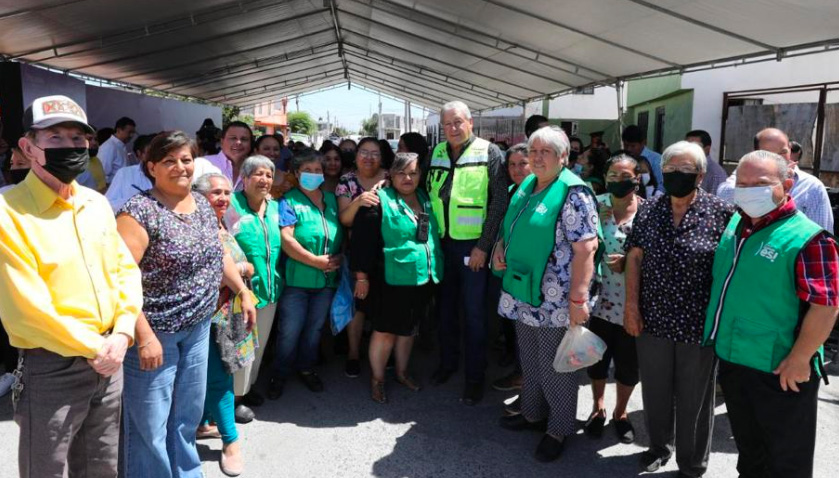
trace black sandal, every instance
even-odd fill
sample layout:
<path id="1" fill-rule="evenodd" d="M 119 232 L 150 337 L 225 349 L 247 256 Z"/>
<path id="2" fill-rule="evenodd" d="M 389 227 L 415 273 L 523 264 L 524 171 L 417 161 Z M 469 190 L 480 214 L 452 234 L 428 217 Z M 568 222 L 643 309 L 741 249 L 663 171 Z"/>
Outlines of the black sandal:
<path id="1" fill-rule="evenodd" d="M 584 426 L 584 431 L 587 436 L 598 439 L 602 437 L 603 431 L 606 421 L 606 417 L 601 415 L 601 413 L 606 411 L 598 411 L 591 415 L 587 421 Z"/>

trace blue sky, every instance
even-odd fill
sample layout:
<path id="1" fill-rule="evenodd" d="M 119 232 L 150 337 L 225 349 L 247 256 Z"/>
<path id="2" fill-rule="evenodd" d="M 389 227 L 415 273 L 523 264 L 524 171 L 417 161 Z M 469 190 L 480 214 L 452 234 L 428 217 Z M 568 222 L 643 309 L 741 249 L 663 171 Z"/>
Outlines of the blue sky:
<path id="1" fill-rule="evenodd" d="M 303 96 L 299 98 L 299 109 L 310 113 L 316 121 L 319 117 L 326 121 L 328 111 L 333 123 L 337 117 L 338 125 L 356 134 L 362 121 L 378 111 L 378 95 L 354 86 L 348 91 L 345 83 L 342 87 Z M 382 96 L 382 113 L 404 114 L 404 104 Z M 412 118 L 424 117 L 427 113 L 423 113 L 422 107 L 412 106 Z M 297 110 L 296 97 L 290 97 L 287 110 L 291 112 Z"/>

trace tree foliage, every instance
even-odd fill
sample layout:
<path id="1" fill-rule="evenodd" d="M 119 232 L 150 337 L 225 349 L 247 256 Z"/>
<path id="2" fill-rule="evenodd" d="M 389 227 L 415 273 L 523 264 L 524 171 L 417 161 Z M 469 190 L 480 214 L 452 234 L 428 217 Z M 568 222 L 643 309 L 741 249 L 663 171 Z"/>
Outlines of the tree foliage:
<path id="1" fill-rule="evenodd" d="M 296 112 L 291 112 L 287 114 L 288 127 L 292 133 L 300 133 L 308 135 L 314 135 L 317 130 L 317 126 L 310 114 L 304 111 L 300 111 Z"/>
<path id="2" fill-rule="evenodd" d="M 360 134 L 368 136 L 378 137 L 378 114 L 374 113 L 369 119 L 362 121 L 361 129 Z"/>

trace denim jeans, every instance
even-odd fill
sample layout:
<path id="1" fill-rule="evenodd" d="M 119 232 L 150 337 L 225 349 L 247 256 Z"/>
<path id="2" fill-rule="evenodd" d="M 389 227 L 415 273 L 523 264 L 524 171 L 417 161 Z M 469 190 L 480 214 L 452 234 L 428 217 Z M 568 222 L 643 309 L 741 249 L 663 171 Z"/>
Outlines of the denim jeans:
<path id="1" fill-rule="evenodd" d="M 473 240 L 465 241 L 448 239 L 443 241 L 444 265 L 444 276 L 439 291 L 438 302 L 440 326 L 441 368 L 451 371 L 457 370 L 460 359 L 460 346 L 461 340 L 460 313 L 462 309 L 465 323 L 465 375 L 467 382 L 483 382 L 487 363 L 487 338 L 488 330 L 486 307 L 486 298 L 489 273 L 487 266 L 475 273 L 464 262 L 464 258 L 468 258 L 477 241 Z"/>
<path id="2" fill-rule="evenodd" d="M 278 332 L 276 338 L 276 352 L 273 366 L 274 376 L 279 379 L 286 379 L 294 370 L 303 371 L 309 371 L 316 365 L 318 357 L 318 349 L 323 326 L 329 313 L 335 288 L 310 289 L 291 287 L 285 287 L 280 300 L 280 318 L 278 324 Z"/>
<path id="3" fill-rule="evenodd" d="M 156 333 L 163 349 L 163 365 L 154 371 L 141 371 L 138 349 L 133 346 L 126 354 L 124 365 L 124 444 L 123 477 L 128 478 L 176 478 L 202 478 L 201 462 L 195 445 L 195 433 L 203 414 L 206 389 L 210 322 L 208 318 L 189 329 L 174 333 Z"/>

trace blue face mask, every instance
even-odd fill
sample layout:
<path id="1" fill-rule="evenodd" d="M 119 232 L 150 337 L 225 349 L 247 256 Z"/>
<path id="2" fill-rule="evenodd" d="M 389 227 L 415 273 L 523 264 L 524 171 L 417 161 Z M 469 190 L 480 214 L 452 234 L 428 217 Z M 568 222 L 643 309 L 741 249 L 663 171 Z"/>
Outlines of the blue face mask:
<path id="1" fill-rule="evenodd" d="M 572 172 L 578 176 L 582 176 L 581 175 L 583 171 L 583 166 L 580 164 L 575 164 L 572 169 Z"/>
<path id="2" fill-rule="evenodd" d="M 299 180 L 300 186 L 304 189 L 310 191 L 314 191 L 319 188 L 322 183 L 323 185 L 324 179 L 323 174 L 319 174 L 306 172 L 301 172 Z"/>

